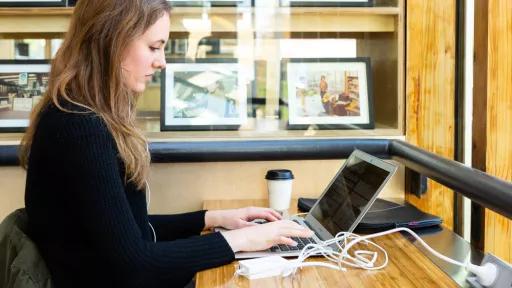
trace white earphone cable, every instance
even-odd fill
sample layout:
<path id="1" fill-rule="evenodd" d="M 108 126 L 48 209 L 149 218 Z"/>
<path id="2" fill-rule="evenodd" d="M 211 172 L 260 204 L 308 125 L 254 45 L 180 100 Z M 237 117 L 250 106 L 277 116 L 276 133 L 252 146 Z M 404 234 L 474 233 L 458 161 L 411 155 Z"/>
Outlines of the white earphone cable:
<path id="1" fill-rule="evenodd" d="M 149 212 L 149 208 L 151 197 L 150 195 L 151 193 L 148 182 L 146 181 L 145 181 L 147 205 L 148 214 Z M 153 237 L 153 239 L 155 243 L 157 242 L 156 233 L 152 224 L 148 221 L 149 226 L 152 231 Z"/>
<path id="2" fill-rule="evenodd" d="M 149 210 L 151 199 L 151 191 L 148 183 L 146 179 L 145 182 L 145 190 L 146 194 L 147 210 L 149 214 Z M 152 231 L 153 236 L 153 240 L 156 244 L 157 240 L 156 233 L 154 228 L 150 222 L 148 221 L 149 226 Z M 149 145 L 146 145 L 146 149 L 149 155 Z"/>

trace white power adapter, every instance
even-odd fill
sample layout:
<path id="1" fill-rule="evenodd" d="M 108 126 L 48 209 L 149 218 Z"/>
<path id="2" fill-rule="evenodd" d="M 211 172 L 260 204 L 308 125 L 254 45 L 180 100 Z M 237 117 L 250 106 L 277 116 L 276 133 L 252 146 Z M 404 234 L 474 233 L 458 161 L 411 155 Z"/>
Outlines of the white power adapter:
<path id="1" fill-rule="evenodd" d="M 258 258 L 247 260 L 239 261 L 238 271 L 237 269 L 236 274 L 244 276 L 250 279 L 256 279 L 276 276 L 281 275 L 284 269 L 288 267 L 291 263 L 287 260 L 279 256 L 268 256 L 266 257 Z"/>

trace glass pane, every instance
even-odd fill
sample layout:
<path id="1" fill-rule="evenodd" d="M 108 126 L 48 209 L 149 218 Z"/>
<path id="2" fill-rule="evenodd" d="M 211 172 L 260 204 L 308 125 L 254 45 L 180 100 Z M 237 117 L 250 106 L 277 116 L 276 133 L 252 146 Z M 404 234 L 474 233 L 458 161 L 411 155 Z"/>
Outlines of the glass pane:
<path id="1" fill-rule="evenodd" d="M 62 43 L 62 39 L 58 38 L 52 39 L 26 39 L 22 38 L 18 39 L 10 39 L 0 39 L 0 59 L 5 60 L 40 60 L 53 58 Z"/>
<path id="2" fill-rule="evenodd" d="M 183 2 L 176 4 L 171 14 L 171 34 L 166 50 L 168 66 L 159 83 L 156 78 L 138 104 L 140 125 L 149 132 L 161 132 L 159 115 L 164 115 L 162 130 L 174 132 L 149 134 L 156 137 L 250 137 L 279 137 L 377 135 L 403 135 L 399 119 L 401 112 L 399 82 L 399 16 L 401 12 L 398 1 L 287 1 L 256 1 L 249 5 L 245 1 L 220 4 L 210 0 L 188 5 Z"/>
<path id="3" fill-rule="evenodd" d="M 240 0 L 172 1 L 170 38 L 165 50 L 168 65 L 165 71 L 155 74 L 138 103 L 138 123 L 150 138 L 300 138 L 305 137 L 402 136 L 404 123 L 403 44 L 403 0 L 328 0 L 324 1 L 296 0 Z M 30 34 L 30 39 L 24 39 L 23 34 L 9 33 L 0 38 L 0 59 L 51 59 L 62 43 L 61 34 L 43 33 L 38 40 Z"/>

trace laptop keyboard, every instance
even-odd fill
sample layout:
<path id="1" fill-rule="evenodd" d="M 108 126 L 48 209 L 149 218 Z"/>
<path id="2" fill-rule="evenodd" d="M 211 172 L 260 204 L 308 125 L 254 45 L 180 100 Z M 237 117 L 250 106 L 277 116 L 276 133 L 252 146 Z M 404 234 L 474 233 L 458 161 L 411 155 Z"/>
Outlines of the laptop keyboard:
<path id="1" fill-rule="evenodd" d="M 271 247 L 268 249 L 272 252 L 282 252 L 299 251 L 303 249 L 306 245 L 312 243 L 316 243 L 314 239 L 312 238 L 292 237 L 290 238 L 299 244 L 296 246 L 287 245 L 283 244 L 279 244 Z M 300 225 L 299 221 L 293 220 L 295 222 Z"/>
<path id="2" fill-rule="evenodd" d="M 311 243 L 315 243 L 315 242 L 313 238 L 308 238 L 290 237 L 299 244 L 296 245 L 298 246 L 294 246 L 281 244 L 270 247 L 269 250 L 272 252 L 281 252 L 298 251 L 303 249 L 306 245 Z"/>
<path id="3" fill-rule="evenodd" d="M 314 239 L 313 238 L 291 237 L 294 241 L 298 243 L 297 246 L 293 246 L 289 245 L 281 244 L 276 245 L 269 248 L 269 251 L 274 252 L 282 252 L 299 251 L 303 249 L 306 245 L 312 243 L 316 243 Z M 261 224 L 267 223 L 268 221 L 262 219 L 258 219 L 258 220 L 253 221 L 254 223 Z M 296 220 L 292 220 L 295 222 L 300 225 L 302 224 Z"/>

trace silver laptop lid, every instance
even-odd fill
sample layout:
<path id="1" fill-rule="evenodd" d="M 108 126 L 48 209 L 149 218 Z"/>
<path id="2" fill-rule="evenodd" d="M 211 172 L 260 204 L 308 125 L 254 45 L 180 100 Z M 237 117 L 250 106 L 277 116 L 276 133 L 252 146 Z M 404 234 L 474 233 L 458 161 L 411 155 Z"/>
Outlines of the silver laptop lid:
<path id="1" fill-rule="evenodd" d="M 396 166 L 359 150 L 355 150 L 349 157 L 312 208 L 306 217 L 305 221 L 309 227 L 313 229 L 322 240 L 333 238 L 338 233 L 342 231 L 352 232 L 376 199 L 379 193 L 397 169 Z"/>

